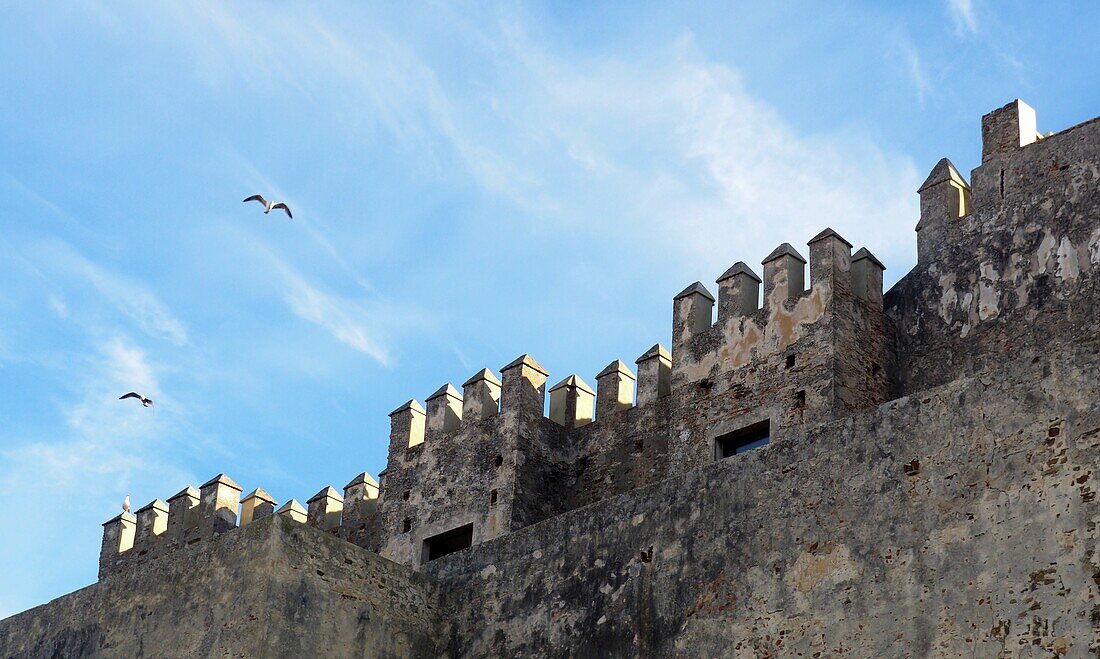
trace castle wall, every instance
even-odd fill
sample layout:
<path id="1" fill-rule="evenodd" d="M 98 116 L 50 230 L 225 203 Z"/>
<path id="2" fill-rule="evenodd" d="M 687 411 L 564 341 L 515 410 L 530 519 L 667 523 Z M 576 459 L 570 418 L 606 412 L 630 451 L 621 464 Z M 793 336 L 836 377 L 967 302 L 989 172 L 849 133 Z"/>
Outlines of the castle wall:
<path id="1" fill-rule="evenodd" d="M 783 245 L 765 262 L 764 307 L 756 309 L 755 294 L 748 295 L 753 304 L 739 313 L 720 314 L 716 323 L 707 323 L 677 340 L 674 320 L 669 466 L 671 474 L 697 468 L 715 461 L 715 438 L 760 421 L 769 420 L 773 436 L 787 428 L 840 417 L 875 406 L 886 400 L 890 389 L 888 368 L 894 327 L 881 308 L 881 268 L 877 280 L 868 281 L 866 271 L 854 277 L 849 244 L 829 229 L 810 241 L 811 287 L 802 289 L 804 262 L 789 245 Z M 782 268 L 773 267 L 775 253 L 783 253 L 788 263 Z M 871 291 L 868 300 L 854 292 L 856 282 L 862 291 Z M 707 302 L 698 295 L 690 304 Z"/>
<path id="2" fill-rule="evenodd" d="M 448 656 L 835 656 L 1081 656 L 1100 652 L 1100 358 L 1100 119 L 1045 137 L 1036 132 L 1034 111 L 1017 100 L 983 118 L 983 158 L 969 182 L 944 158 L 921 187 L 917 266 L 883 298 L 881 263 L 828 229 L 809 241 L 809 287 L 805 286 L 806 260 L 786 242 L 763 261 L 763 279 L 739 262 L 718 278 L 718 300 L 697 281 L 673 299 L 672 354 L 657 344 L 637 360 L 637 374 L 617 359 L 596 376 L 597 391 L 573 374 L 549 389 L 549 418 L 545 415 L 548 373 L 527 354 L 502 368 L 500 380 L 484 369 L 458 389 L 445 384 L 422 405 L 413 400 L 391 413 L 390 460 L 379 485 L 364 472 L 339 491 L 326 486 L 303 507 L 292 499 L 281 507 L 262 489 L 246 494 L 225 474 L 105 523 L 99 584 L 0 623 L 0 656 L 241 655 L 437 656 L 439 637 Z M 767 419 L 771 445 L 723 459 L 716 450 L 716 438 Z M 467 525 L 473 547 L 428 562 L 428 540 Z M 340 537 L 405 565 L 379 559 Z"/>
<path id="3" fill-rule="evenodd" d="M 897 395 L 915 392 L 991 366 L 1021 353 L 1038 354 L 1051 337 L 1067 338 L 1095 336 L 1100 329 L 1100 191 L 1100 120 L 1094 120 L 1036 141 L 1019 146 L 988 139 L 982 165 L 973 170 L 968 213 L 959 218 L 959 202 L 936 195 L 936 187 L 922 189 L 922 216 L 917 238 L 934 231 L 932 239 L 922 240 L 919 264 L 886 294 L 887 311 L 897 324 L 898 355 L 896 365 Z M 1011 120 L 1014 103 L 983 118 L 987 133 Z"/>
<path id="4" fill-rule="evenodd" d="M 510 531 L 516 466 L 515 437 L 499 414 L 449 433 L 430 434 L 423 443 L 391 453 L 389 463 L 382 479 L 382 509 L 380 535 L 385 539 L 381 549 L 382 555 L 402 563 L 417 565 L 422 562 L 421 552 L 424 539 L 472 522 L 474 543 L 496 537 Z M 490 504 L 491 494 L 494 490 L 498 493 L 496 503 Z M 404 531 L 406 519 L 410 530 Z"/>
<path id="5" fill-rule="evenodd" d="M 448 656 L 757 656 L 1084 656 L 1100 650 L 1100 508 L 1096 494 L 1100 484 L 1100 367 L 1096 337 L 1089 344 L 1056 346 L 1038 364 L 1024 358 L 846 419 L 789 430 L 769 446 L 552 519 L 429 564 L 425 572 L 440 583 L 443 609 L 453 613 L 446 631 Z"/>
<path id="6" fill-rule="evenodd" d="M 668 460 L 670 400 L 666 395 L 647 404 L 613 412 L 597 418 L 595 422 L 575 430 L 572 439 L 576 455 L 565 509 L 570 510 L 612 497 L 661 480 L 668 476 Z"/>
<path id="7" fill-rule="evenodd" d="M 88 587 L 0 622 L 0 657 L 182 657 L 227 656 L 268 657 L 435 657 L 438 619 L 437 591 L 424 576 L 351 544 L 278 515 L 159 557 L 156 561 L 131 565 Z"/>

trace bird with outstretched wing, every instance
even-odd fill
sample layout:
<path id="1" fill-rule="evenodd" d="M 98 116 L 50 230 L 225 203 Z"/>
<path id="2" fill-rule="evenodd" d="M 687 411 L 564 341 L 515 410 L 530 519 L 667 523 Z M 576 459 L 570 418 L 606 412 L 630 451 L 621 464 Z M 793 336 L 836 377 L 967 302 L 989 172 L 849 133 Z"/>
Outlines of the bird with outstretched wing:
<path id="1" fill-rule="evenodd" d="M 288 206 L 285 202 L 277 201 L 270 201 L 266 199 L 261 195 L 255 194 L 243 200 L 243 204 L 252 201 L 256 201 L 260 203 L 264 206 L 264 215 L 268 214 L 273 210 L 283 210 L 287 214 L 289 218 L 293 219 L 293 216 Z"/>
<path id="2" fill-rule="evenodd" d="M 132 391 L 120 396 L 119 400 L 123 400 L 131 398 L 136 399 L 140 401 L 144 407 L 149 407 L 153 406 L 153 401 L 149 398 L 136 392 Z"/>

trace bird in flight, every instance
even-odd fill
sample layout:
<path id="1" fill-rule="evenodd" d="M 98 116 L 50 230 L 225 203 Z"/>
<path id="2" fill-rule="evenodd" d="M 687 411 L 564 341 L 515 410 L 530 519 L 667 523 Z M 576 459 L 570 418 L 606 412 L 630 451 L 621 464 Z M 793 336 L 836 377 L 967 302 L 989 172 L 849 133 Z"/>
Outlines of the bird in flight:
<path id="1" fill-rule="evenodd" d="M 128 493 L 124 499 L 122 505 L 122 509 L 124 513 L 131 513 L 131 508 L 130 497 Z"/>
<path id="2" fill-rule="evenodd" d="M 143 406 L 148 408 L 153 406 L 153 401 L 150 399 L 136 392 L 132 391 L 120 396 L 119 400 L 122 400 L 130 398 L 138 399 L 142 404 Z"/>
<path id="3" fill-rule="evenodd" d="M 285 202 L 268 201 L 261 195 L 257 194 L 249 197 L 243 200 L 244 204 L 250 201 L 256 201 L 260 203 L 264 206 L 264 213 L 265 215 L 269 213 L 273 210 L 281 210 L 285 211 L 289 218 L 293 218 L 291 211 Z"/>

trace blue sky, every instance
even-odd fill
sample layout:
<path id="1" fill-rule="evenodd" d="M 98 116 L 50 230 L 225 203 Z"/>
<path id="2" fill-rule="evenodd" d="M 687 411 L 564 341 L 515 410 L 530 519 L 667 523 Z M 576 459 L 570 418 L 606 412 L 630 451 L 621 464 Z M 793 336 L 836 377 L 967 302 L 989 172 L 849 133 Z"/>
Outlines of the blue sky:
<path id="1" fill-rule="evenodd" d="M 669 3 L 559 3 L 505 4 L 129 2 L 84 0 L 67 3 L 4 2 L 0 38 L 0 526 L 8 530 L 0 547 L 0 618 L 94 581 L 102 522 L 115 514 L 125 493 L 139 506 L 225 471 L 247 489 L 262 485 L 282 502 L 384 467 L 390 409 L 529 351 L 559 379 L 575 371 L 588 380 L 615 357 L 631 362 L 656 341 L 668 344 L 672 295 L 697 278 L 708 285 L 735 260 L 756 265 L 776 245 L 787 240 L 805 253 L 805 241 L 827 225 L 881 257 L 895 282 L 915 261 L 916 187 L 945 154 L 965 173 L 980 160 L 980 115 L 1018 96 L 1038 109 L 1040 130 L 1059 130 L 1100 113 L 1098 5 L 974 0 L 915 3 Z M 293 222 L 239 201 L 256 192 L 286 200 L 296 212 Z M 115 400 L 132 388 L 157 400 L 152 410 Z"/>

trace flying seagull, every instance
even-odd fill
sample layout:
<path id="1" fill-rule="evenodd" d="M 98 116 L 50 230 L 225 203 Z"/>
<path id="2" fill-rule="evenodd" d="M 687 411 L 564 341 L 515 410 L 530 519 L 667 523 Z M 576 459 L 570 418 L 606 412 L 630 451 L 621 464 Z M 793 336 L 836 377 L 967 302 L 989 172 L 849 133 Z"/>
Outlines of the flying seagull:
<path id="1" fill-rule="evenodd" d="M 140 400 L 143 406 L 148 408 L 153 406 L 153 401 L 150 399 L 136 392 L 130 392 L 120 396 L 119 400 L 123 400 L 125 399 L 132 398 Z"/>
<path id="2" fill-rule="evenodd" d="M 285 211 L 289 218 L 293 218 L 291 211 L 287 205 L 283 202 L 269 201 L 265 199 L 262 195 L 257 194 L 249 197 L 243 200 L 244 204 L 250 201 L 256 201 L 265 206 L 264 214 L 266 215 L 272 211 L 280 209 Z"/>
<path id="3" fill-rule="evenodd" d="M 131 508 L 130 497 L 128 493 L 124 499 L 122 505 L 122 509 L 124 513 L 131 513 Z"/>

